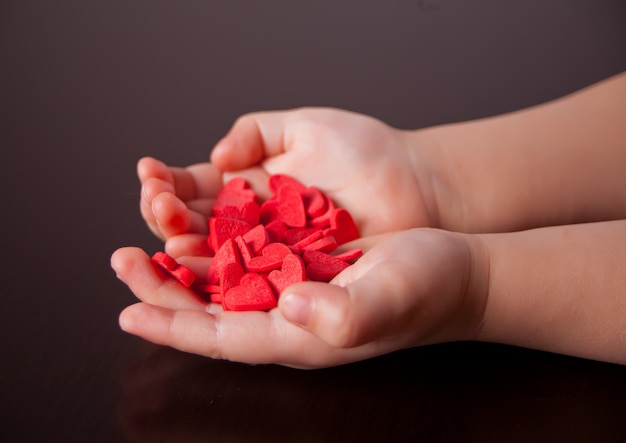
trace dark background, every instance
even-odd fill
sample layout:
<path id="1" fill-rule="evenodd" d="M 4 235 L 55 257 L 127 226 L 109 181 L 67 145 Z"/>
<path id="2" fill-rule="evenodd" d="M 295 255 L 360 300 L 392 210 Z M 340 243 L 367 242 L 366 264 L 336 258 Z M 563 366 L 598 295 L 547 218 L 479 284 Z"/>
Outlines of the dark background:
<path id="1" fill-rule="evenodd" d="M 5 442 L 248 441 L 616 441 L 625 439 L 626 371 L 624 367 L 496 345 L 451 344 L 404 351 L 362 363 L 317 371 L 301 371 L 271 366 L 251 366 L 211 360 L 148 344 L 119 330 L 117 314 L 135 299 L 109 268 L 109 255 L 118 247 L 137 244 L 151 253 L 161 248 L 139 218 L 135 160 L 149 154 L 176 166 L 206 160 L 211 148 L 241 113 L 312 105 L 335 106 L 373 115 L 396 127 L 415 128 L 494 115 L 544 102 L 626 70 L 626 2 L 619 0 L 455 0 L 235 1 L 93 0 L 53 1 L 1 0 L 0 5 L 0 231 L 2 237 L 0 281 L 0 440 Z"/>

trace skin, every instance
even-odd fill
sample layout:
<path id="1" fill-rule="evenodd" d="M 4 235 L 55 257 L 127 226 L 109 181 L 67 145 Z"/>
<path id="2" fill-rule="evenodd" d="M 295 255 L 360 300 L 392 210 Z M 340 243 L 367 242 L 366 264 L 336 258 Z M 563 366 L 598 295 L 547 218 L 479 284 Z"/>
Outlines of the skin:
<path id="1" fill-rule="evenodd" d="M 540 106 L 497 117 L 415 131 L 400 131 L 369 117 L 332 109 L 307 109 L 249 114 L 240 118 L 212 151 L 211 161 L 183 168 L 170 167 L 152 158 L 140 159 L 137 170 L 142 186 L 140 210 L 151 230 L 165 241 L 165 250 L 201 275 L 210 263 L 205 246 L 206 218 L 223 181 L 233 175 L 247 177 L 257 192 L 267 196 L 265 182 L 269 174 L 286 173 L 309 185 L 317 186 L 354 215 L 363 237 L 347 247 L 361 246 L 367 253 L 329 284 L 308 281 L 289 287 L 281 295 L 278 308 L 267 312 L 223 312 L 219 306 L 203 303 L 193 293 L 155 271 L 143 250 L 124 247 L 113 254 L 111 266 L 141 301 L 121 312 L 121 328 L 151 341 L 201 355 L 253 363 L 275 363 L 308 369 L 342 364 L 413 346 L 457 340 L 485 340 L 625 364 L 626 352 L 626 275 L 621 264 L 626 262 L 626 119 L 626 75 L 620 75 L 564 98 Z"/>

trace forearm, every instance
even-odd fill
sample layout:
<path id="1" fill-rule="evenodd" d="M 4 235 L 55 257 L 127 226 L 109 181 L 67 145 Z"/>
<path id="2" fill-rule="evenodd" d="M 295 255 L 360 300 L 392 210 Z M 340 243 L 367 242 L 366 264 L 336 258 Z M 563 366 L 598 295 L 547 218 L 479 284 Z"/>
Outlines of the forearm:
<path id="1" fill-rule="evenodd" d="M 431 206 L 441 228 L 467 232 L 503 232 L 542 226 L 626 218 L 626 74 L 622 74 L 564 98 L 525 110 L 487 119 L 420 130 L 410 134 L 414 146 L 427 146 L 416 149 L 417 165 L 423 157 L 429 170 L 427 186 L 431 186 Z"/>
<path id="2" fill-rule="evenodd" d="M 479 236 L 486 248 L 489 259 L 476 266 L 476 275 L 488 275 L 489 289 L 482 323 L 476 338 L 482 341 L 497 342 L 600 360 L 626 364 L 626 220 L 543 228 L 506 234 L 483 234 Z"/>

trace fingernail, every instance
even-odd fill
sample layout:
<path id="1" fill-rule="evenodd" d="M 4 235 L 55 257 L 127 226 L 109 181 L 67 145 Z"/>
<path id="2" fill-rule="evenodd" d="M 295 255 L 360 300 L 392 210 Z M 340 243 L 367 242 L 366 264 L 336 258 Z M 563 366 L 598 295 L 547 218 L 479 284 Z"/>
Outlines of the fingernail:
<path id="1" fill-rule="evenodd" d="M 302 294 L 292 293 L 285 293 L 280 298 L 280 308 L 281 312 L 286 319 L 294 324 L 303 325 L 303 326 L 308 324 L 312 309 L 312 301 L 310 297 Z"/>

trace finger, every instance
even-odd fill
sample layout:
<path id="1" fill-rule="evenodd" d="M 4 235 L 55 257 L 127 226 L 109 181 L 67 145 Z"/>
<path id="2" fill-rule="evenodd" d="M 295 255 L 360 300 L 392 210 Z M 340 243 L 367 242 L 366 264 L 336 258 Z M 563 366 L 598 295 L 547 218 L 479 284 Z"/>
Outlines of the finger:
<path id="1" fill-rule="evenodd" d="M 194 293 L 156 268 L 146 253 L 138 248 L 122 248 L 114 252 L 111 258 L 111 264 L 117 275 L 141 301 L 173 309 L 205 310 L 206 303 L 202 302 Z"/>
<path id="2" fill-rule="evenodd" d="M 211 162 L 221 170 L 230 171 L 244 169 L 255 165 L 265 158 L 275 156 L 285 151 L 285 140 L 286 120 L 289 112 L 279 111 L 268 112 L 253 113 L 242 116 L 236 121 L 226 136 L 216 144 L 211 153 Z"/>
<path id="3" fill-rule="evenodd" d="M 140 203 L 140 210 L 142 217 L 152 231 L 154 233 L 161 238 L 164 239 L 165 237 L 161 231 L 152 207 L 152 203 L 155 197 L 162 193 L 174 193 L 174 187 L 167 181 L 153 177 L 149 177 L 142 181 Z"/>
<path id="4" fill-rule="evenodd" d="M 192 256 L 184 255 L 176 258 L 178 263 L 185 266 L 191 270 L 197 277 L 197 281 L 203 280 L 212 261 L 212 258 L 205 256 Z"/>
<path id="5" fill-rule="evenodd" d="M 165 238 L 186 233 L 198 233 L 207 234 L 208 230 L 207 219 L 205 215 L 194 211 L 190 211 L 186 204 L 173 194 L 165 192 L 156 196 L 152 201 L 151 208 L 156 221 L 156 225 Z"/>
<path id="6" fill-rule="evenodd" d="M 212 163 L 199 163 L 182 168 L 174 167 L 170 168 L 173 178 L 177 196 L 182 200 L 186 202 L 191 200 L 206 199 L 214 199 L 218 194 L 222 186 L 222 174 Z"/>
<path id="7" fill-rule="evenodd" d="M 221 173 L 215 166 L 210 163 L 200 163 L 184 167 L 171 167 L 160 161 L 151 157 L 144 157 L 139 160 L 137 164 L 137 173 L 142 185 L 147 181 L 151 179 L 156 179 L 167 183 L 174 188 L 176 195 L 184 201 L 197 199 L 210 198 L 214 198 L 222 187 L 222 180 Z"/>
<path id="8" fill-rule="evenodd" d="M 190 211 L 195 212 L 201 215 L 206 218 L 210 217 L 212 214 L 212 209 L 215 202 L 215 198 L 208 198 L 202 199 L 189 200 L 185 202 L 186 205 Z"/>
<path id="9" fill-rule="evenodd" d="M 164 163 L 152 157 L 142 157 L 137 163 L 137 174 L 141 183 L 150 178 L 156 178 L 167 182 L 173 185 L 174 183 L 174 178 L 168 166 Z"/>
<path id="10" fill-rule="evenodd" d="M 366 236 L 359 237 L 358 239 L 339 245 L 337 249 L 332 254 L 336 254 L 347 251 L 351 249 L 361 249 L 364 253 L 375 247 L 375 246 L 397 234 L 397 232 L 388 232 L 386 233 L 378 234 Z M 346 269 L 352 269 L 351 267 Z"/>
<path id="11" fill-rule="evenodd" d="M 206 234 L 190 234 L 192 233 L 178 235 L 168 238 L 165 244 L 165 252 L 169 255 L 175 258 L 183 256 L 197 256 L 208 257 L 213 255 L 213 251 L 209 248 Z"/>
<path id="12" fill-rule="evenodd" d="M 245 334 L 241 334 L 242 329 L 259 328 L 264 327 L 258 323 L 268 314 L 258 312 L 246 313 L 229 313 L 239 317 L 239 334 L 231 330 L 227 337 L 223 336 L 216 316 L 208 313 L 195 310 L 173 310 L 143 303 L 139 303 L 128 307 L 120 314 L 120 326 L 126 331 L 158 344 L 170 346 L 185 352 L 189 352 L 219 359 L 226 359 L 256 363 L 263 363 L 269 361 L 268 356 L 272 351 L 269 342 L 264 346 L 251 345 L 250 340 L 246 339 Z"/>
<path id="13" fill-rule="evenodd" d="M 215 167 L 207 163 L 193 165 L 187 168 L 171 168 L 158 160 L 147 156 L 138 161 L 137 170 L 142 186 L 140 204 L 140 213 L 154 234 L 163 239 L 190 229 L 195 232 L 207 232 L 203 217 L 209 214 L 215 197 L 221 187 L 221 175 Z M 160 197 L 163 194 L 174 195 L 185 204 L 175 204 L 176 200 Z M 159 215 L 155 214 L 154 201 L 158 197 L 160 201 L 155 205 L 160 211 Z M 187 214 L 185 205 L 191 210 L 193 214 Z"/>
<path id="14" fill-rule="evenodd" d="M 172 347 L 183 351 L 216 358 L 255 364 L 273 363 L 303 368 L 308 368 L 332 366 L 359 360 L 377 355 L 375 348 L 370 346 L 348 349 L 341 349 L 331 347 L 303 329 L 287 322 L 275 310 L 268 312 L 223 312 L 214 315 L 196 310 L 174 310 L 142 303 L 127 307 L 120 315 L 120 324 L 123 330 L 155 343 Z"/>

